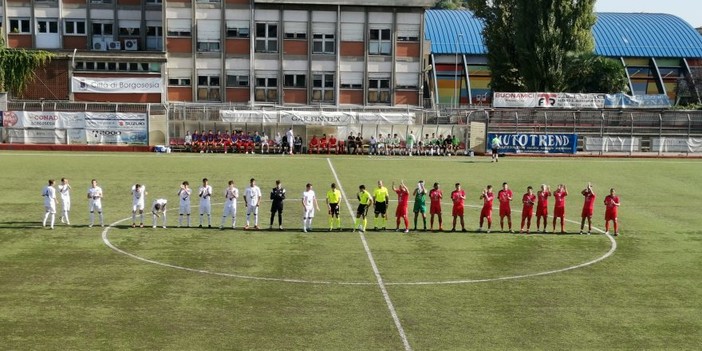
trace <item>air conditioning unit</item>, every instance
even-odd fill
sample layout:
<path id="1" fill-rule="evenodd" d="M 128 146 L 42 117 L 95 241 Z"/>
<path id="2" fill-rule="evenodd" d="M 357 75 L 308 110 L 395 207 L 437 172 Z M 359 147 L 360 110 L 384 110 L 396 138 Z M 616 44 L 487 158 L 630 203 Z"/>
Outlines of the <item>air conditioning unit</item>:
<path id="1" fill-rule="evenodd" d="M 107 44 L 108 50 L 121 50 L 121 42 L 119 41 L 107 41 Z"/>
<path id="2" fill-rule="evenodd" d="M 106 51 L 107 49 L 105 41 L 102 37 L 94 37 L 92 40 L 92 50 L 97 51 Z"/>
<path id="3" fill-rule="evenodd" d="M 138 50 L 138 39 L 126 39 L 125 41 L 124 39 L 124 44 L 125 50 L 130 51 L 134 51 Z"/>

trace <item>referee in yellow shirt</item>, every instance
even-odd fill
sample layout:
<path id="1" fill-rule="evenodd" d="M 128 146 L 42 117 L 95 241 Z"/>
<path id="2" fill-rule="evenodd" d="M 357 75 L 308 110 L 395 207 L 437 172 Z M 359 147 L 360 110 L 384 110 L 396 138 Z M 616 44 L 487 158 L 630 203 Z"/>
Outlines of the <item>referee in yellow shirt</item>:
<path id="1" fill-rule="evenodd" d="M 359 201 L 359 205 L 357 209 L 356 218 L 354 225 L 354 231 L 358 228 L 361 233 L 365 232 L 367 224 L 367 212 L 369 207 L 373 204 L 373 200 L 371 194 L 366 190 L 365 185 L 359 185 L 359 193 L 357 194 L 357 198 Z"/>
<path id="2" fill-rule="evenodd" d="M 336 183 L 331 183 L 331 189 L 327 191 L 326 196 L 326 201 L 328 210 L 329 218 L 329 231 L 333 231 L 335 222 L 339 230 L 341 230 L 341 226 L 339 214 L 339 206 L 342 194 L 338 188 L 337 190 Z"/>
<path id="3" fill-rule="evenodd" d="M 374 230 L 378 230 L 380 227 L 383 231 L 386 229 L 387 217 L 387 210 L 389 199 L 389 193 L 387 188 L 383 184 L 382 179 L 377 182 L 378 187 L 374 190 L 373 194 L 373 198 L 375 206 Z"/>

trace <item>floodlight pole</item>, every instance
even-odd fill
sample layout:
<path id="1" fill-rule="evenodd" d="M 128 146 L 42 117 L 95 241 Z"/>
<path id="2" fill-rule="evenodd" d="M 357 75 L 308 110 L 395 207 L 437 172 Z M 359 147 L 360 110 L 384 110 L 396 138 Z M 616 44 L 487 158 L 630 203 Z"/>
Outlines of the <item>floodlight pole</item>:
<path id="1" fill-rule="evenodd" d="M 463 34 L 462 33 L 458 33 L 456 37 L 455 46 L 455 63 L 454 70 L 455 68 L 454 79 L 454 98 L 453 96 L 454 105 L 453 107 L 457 109 L 460 104 L 460 95 L 458 92 L 458 46 L 459 38 L 462 38 Z"/>

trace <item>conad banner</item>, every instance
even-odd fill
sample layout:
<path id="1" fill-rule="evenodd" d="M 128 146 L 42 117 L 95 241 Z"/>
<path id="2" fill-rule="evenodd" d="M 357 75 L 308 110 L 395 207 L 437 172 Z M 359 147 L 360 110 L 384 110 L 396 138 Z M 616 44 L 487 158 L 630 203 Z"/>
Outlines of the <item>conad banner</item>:
<path id="1" fill-rule="evenodd" d="M 662 138 L 652 138 L 651 151 L 658 152 L 670 152 L 693 153 L 702 152 L 702 138 L 672 138 L 664 137 Z"/>
<path id="2" fill-rule="evenodd" d="M 539 134 L 517 133 L 488 133 L 487 148 L 490 149 L 492 144 L 492 140 L 496 137 L 500 140 L 501 146 L 499 150 L 500 153 L 565 153 L 575 154 L 577 151 L 577 134 Z"/>
<path id="3" fill-rule="evenodd" d="M 386 125 L 403 124 L 407 125 L 414 124 L 415 116 L 413 113 L 391 113 L 347 112 L 303 111 L 263 111 L 241 110 L 221 110 L 220 115 L 222 121 L 230 123 L 251 123 L 297 125 L 310 125 L 343 126 L 354 124 L 375 124 Z"/>
<path id="4" fill-rule="evenodd" d="M 495 92 L 493 95 L 493 107 L 500 108 L 546 108 L 569 109 L 579 109 L 586 108 L 599 109 L 603 108 L 605 99 L 603 94 L 582 94 L 560 93 L 521 93 Z"/>
<path id="5" fill-rule="evenodd" d="M 10 111 L 5 113 L 4 126 L 8 128 L 25 129 L 25 128 L 38 129 L 82 129 L 85 127 L 84 112 L 63 112 L 21 111 Z"/>
<path id="6" fill-rule="evenodd" d="M 636 95 L 632 96 L 620 93 L 620 94 L 605 95 L 605 108 L 651 108 L 658 109 L 669 108 L 671 105 L 669 97 L 663 94 L 655 95 Z"/>
<path id="7" fill-rule="evenodd" d="M 639 152 L 641 149 L 641 138 L 635 137 L 634 138 L 628 137 L 625 138 L 621 137 L 586 137 L 584 141 L 584 151 L 609 152 Z"/>
<path id="8" fill-rule="evenodd" d="M 137 78 L 112 78 L 90 77 L 78 77 L 74 76 L 72 79 L 72 93 L 100 93 L 104 94 L 125 93 L 162 93 L 163 87 L 163 80 L 161 77 Z"/>

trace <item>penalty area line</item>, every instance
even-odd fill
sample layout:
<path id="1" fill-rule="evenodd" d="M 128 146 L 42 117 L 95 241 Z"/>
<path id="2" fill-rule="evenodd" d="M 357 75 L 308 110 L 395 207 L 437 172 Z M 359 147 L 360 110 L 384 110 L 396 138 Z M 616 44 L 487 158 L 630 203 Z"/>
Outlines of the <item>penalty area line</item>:
<path id="1" fill-rule="evenodd" d="M 365 236 L 363 232 L 358 232 L 369 261 L 384 299 L 395 324 L 397 330 L 401 338 L 406 351 L 411 351 L 412 349 L 393 303 L 387 290 L 386 286 L 375 261 Z M 352 221 L 354 221 L 355 217 L 350 203 L 330 158 L 326 158 L 327 162 L 345 201 L 351 217 Z"/>

